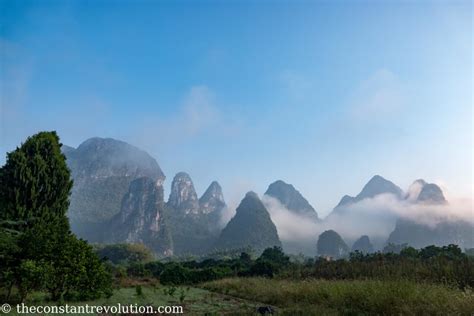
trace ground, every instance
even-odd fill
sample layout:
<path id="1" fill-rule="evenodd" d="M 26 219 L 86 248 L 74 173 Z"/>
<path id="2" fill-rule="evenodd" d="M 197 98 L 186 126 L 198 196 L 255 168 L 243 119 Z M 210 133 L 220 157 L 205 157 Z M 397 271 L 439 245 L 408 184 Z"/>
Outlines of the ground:
<path id="1" fill-rule="evenodd" d="M 151 305 L 155 307 L 163 305 L 175 306 L 176 305 L 183 306 L 185 315 L 253 315 L 256 308 L 262 304 L 245 299 L 242 299 L 223 294 L 211 292 L 207 290 L 194 287 L 176 287 L 172 296 L 168 293 L 173 292 L 173 287 L 169 287 L 160 285 L 156 286 L 146 285 L 142 287 L 142 295 L 137 295 L 136 287 L 132 287 L 122 288 L 115 290 L 113 296 L 108 299 L 104 298 L 92 301 L 80 302 L 65 302 L 69 305 L 83 305 L 87 304 L 91 306 L 111 305 L 123 304 L 121 305 L 136 304 L 142 306 Z M 26 305 L 50 305 L 47 301 L 45 293 L 34 293 L 27 300 Z M 21 315 L 12 310 L 8 315 Z M 182 303 L 180 298 L 183 298 Z"/>
<path id="2" fill-rule="evenodd" d="M 96 306 L 137 304 L 141 306 L 151 305 L 155 307 L 163 305 L 183 306 L 185 315 L 256 315 L 256 308 L 260 306 L 272 306 L 279 315 L 440 315 L 474 315 L 474 293 L 469 289 L 461 290 L 451 286 L 417 283 L 408 281 L 346 280 L 342 281 L 270 279 L 260 278 L 230 278 L 202 284 L 197 287 L 173 287 L 144 282 L 138 290 L 135 284 L 115 290 L 113 296 L 93 301 L 76 303 L 66 302 L 70 305 L 83 305 L 87 304 Z M 45 293 L 34 293 L 28 298 L 27 305 L 48 305 Z M 13 310 L 9 315 L 17 315 Z"/>

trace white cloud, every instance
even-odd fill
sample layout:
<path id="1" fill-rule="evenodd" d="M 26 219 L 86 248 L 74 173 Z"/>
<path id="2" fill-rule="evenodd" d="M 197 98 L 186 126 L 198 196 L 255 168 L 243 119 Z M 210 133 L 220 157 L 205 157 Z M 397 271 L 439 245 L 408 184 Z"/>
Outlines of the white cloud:
<path id="1" fill-rule="evenodd" d="M 382 194 L 370 199 L 365 199 L 346 207 L 343 212 L 338 214 L 334 213 L 321 222 L 314 222 L 291 212 L 275 199 L 267 196 L 261 198 L 270 213 L 272 219 L 276 226 L 281 240 L 293 242 L 316 242 L 318 237 L 323 231 L 331 229 L 336 231 L 348 242 L 353 241 L 363 235 L 367 235 L 376 240 L 385 240 L 394 229 L 397 218 L 408 219 L 432 227 L 443 221 L 457 221 L 462 220 L 474 224 L 474 217 L 471 199 L 453 199 L 449 204 L 439 205 L 417 204 L 413 203 L 409 200 L 400 200 L 391 194 Z"/>
<path id="2" fill-rule="evenodd" d="M 197 138 L 204 135 L 209 136 L 219 136 L 226 135 L 231 136 L 239 130 L 236 122 L 224 114 L 220 109 L 217 104 L 216 96 L 211 89 L 204 85 L 198 85 L 190 88 L 181 101 L 177 103 L 176 110 L 172 113 L 168 115 L 159 114 L 159 110 L 155 113 L 145 113 L 139 117 L 139 119 L 132 128 L 132 133 L 131 142 L 146 149 L 153 150 L 154 147 L 166 145 L 176 146 L 191 141 L 198 141 Z"/>
<path id="3" fill-rule="evenodd" d="M 313 240 L 315 241 L 321 229 L 319 224 L 304 217 L 298 215 L 290 211 L 275 198 L 264 195 L 262 201 L 269 212 L 271 217 L 277 228 L 279 236 L 282 241 L 309 241 Z"/>
<path id="4" fill-rule="evenodd" d="M 351 96 L 351 100 L 349 105 L 349 109 L 351 116 L 359 120 L 365 121 L 370 120 L 376 120 L 388 118 L 401 111 L 405 104 L 404 88 L 401 82 L 397 76 L 389 70 L 385 69 L 378 69 L 369 77 L 360 83 Z"/>

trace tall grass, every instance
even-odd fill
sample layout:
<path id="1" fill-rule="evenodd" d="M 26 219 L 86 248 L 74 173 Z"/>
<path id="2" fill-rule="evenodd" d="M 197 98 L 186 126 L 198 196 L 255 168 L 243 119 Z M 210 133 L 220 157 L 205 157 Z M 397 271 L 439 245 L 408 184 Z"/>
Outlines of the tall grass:
<path id="1" fill-rule="evenodd" d="M 255 278 L 233 278 L 215 281 L 203 284 L 203 288 L 213 291 L 247 299 L 250 299 L 279 307 L 283 314 L 315 315 L 320 314 L 335 314 L 358 315 L 362 314 L 381 315 L 470 315 L 474 312 L 474 294 L 468 289 L 463 291 L 441 285 L 417 283 L 406 281 L 352 280 L 294 280 Z"/>

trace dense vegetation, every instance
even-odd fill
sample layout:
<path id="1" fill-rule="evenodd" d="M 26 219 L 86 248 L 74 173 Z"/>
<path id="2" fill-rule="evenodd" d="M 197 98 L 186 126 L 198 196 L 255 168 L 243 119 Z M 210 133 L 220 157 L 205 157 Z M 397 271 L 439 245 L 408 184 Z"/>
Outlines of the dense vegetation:
<path id="1" fill-rule="evenodd" d="M 419 283 L 403 280 L 394 281 L 360 280 L 331 281 L 310 279 L 306 280 L 273 279 L 263 278 L 233 278 L 215 281 L 204 284 L 202 288 L 236 297 L 254 300 L 266 304 L 277 306 L 277 313 L 283 315 L 439 315 L 472 315 L 474 303 L 474 294 L 439 285 Z"/>
<path id="2" fill-rule="evenodd" d="M 350 280 L 363 279 L 390 280 L 408 280 L 444 284 L 461 288 L 474 287 L 474 258 L 462 252 L 460 248 L 455 245 L 441 247 L 431 246 L 419 250 L 409 247 L 405 247 L 398 253 L 387 251 L 398 248 L 393 246 L 386 247 L 386 253 L 381 252 L 366 254 L 359 252 L 353 252 L 348 259 L 331 260 L 326 258 L 288 257 L 279 247 L 267 248 L 256 260 L 250 253 L 242 252 L 237 256 L 227 253 L 222 253 L 209 258 L 160 261 L 150 260 L 151 254 L 146 254 L 146 248 L 132 245 L 116 245 L 103 248 L 98 252 L 104 259 L 108 258 L 112 269 L 118 277 L 142 278 L 151 277 L 159 279 L 161 283 L 178 285 L 187 284 L 193 284 L 230 277 L 237 277 L 260 276 L 274 278 L 303 279 Z M 147 259 L 141 260 L 132 259 L 139 257 Z"/>
<path id="3" fill-rule="evenodd" d="M 360 279 L 398 280 L 402 279 L 416 281 L 442 283 L 463 288 L 474 287 L 474 258 L 467 256 L 456 244 L 442 247 L 429 246 L 420 250 L 409 247 L 405 248 L 398 254 L 394 252 L 365 254 L 359 252 L 351 253 L 349 260 L 326 261 L 322 259 L 306 262 L 301 269 L 297 269 L 287 272 L 294 277 L 303 278 L 322 278 L 331 280 Z"/>
<path id="4" fill-rule="evenodd" d="M 113 266 L 117 280 L 121 281 L 122 286 L 132 284 L 130 280 L 155 280 L 165 287 L 167 294 L 182 292 L 190 286 L 198 287 L 227 296 L 258 302 L 276 307 L 279 314 L 288 315 L 318 315 L 357 314 L 416 315 L 420 314 L 439 315 L 470 315 L 474 310 L 474 295 L 471 289 L 474 284 L 474 258 L 470 257 L 454 245 L 443 247 L 430 246 L 419 250 L 412 248 L 389 245 L 384 253 L 364 254 L 360 252 L 353 252 L 348 259 L 332 260 L 321 258 L 288 257 L 279 247 L 267 248 L 257 259 L 243 251 L 239 256 L 229 253 L 216 254 L 211 258 L 197 260 L 133 262 L 127 265 L 118 264 Z M 123 257 L 137 257 L 134 255 L 126 255 Z M 253 313 L 246 308 L 246 313 Z M 396 253 L 389 250 L 401 251 Z"/>
<path id="5" fill-rule="evenodd" d="M 5 301 L 10 301 L 12 292 L 18 293 L 18 299 L 24 301 L 29 293 L 35 290 L 48 291 L 52 300 L 60 300 L 66 297 L 75 297 L 79 299 L 95 298 L 104 294 L 109 296 L 111 289 L 111 280 L 103 265 L 90 246 L 85 241 L 78 239 L 70 232 L 68 219 L 66 215 L 72 183 L 69 170 L 66 165 L 65 158 L 60 149 L 61 145 L 55 132 L 42 132 L 27 139 L 23 145 L 7 155 L 7 162 L 0 170 L 0 285 L 5 295 Z"/>

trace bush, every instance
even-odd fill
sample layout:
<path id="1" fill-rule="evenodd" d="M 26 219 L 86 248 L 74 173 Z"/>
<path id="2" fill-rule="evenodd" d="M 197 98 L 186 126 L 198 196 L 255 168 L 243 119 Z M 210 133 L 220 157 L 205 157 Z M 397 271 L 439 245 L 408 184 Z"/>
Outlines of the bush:
<path id="1" fill-rule="evenodd" d="M 144 269 L 148 272 L 148 274 L 154 277 L 158 278 L 164 269 L 165 266 L 166 265 L 161 262 L 157 261 L 152 261 L 154 262 L 149 262 L 144 265 Z"/>
<path id="2" fill-rule="evenodd" d="M 142 263 L 151 261 L 154 257 L 152 251 L 142 244 L 114 244 L 101 247 L 99 247 L 96 251 L 98 255 L 101 259 L 109 260 L 115 264 L 121 264 Z"/>
<path id="3" fill-rule="evenodd" d="M 277 269 L 275 265 L 271 262 L 266 260 L 257 260 L 257 262 L 251 266 L 249 273 L 252 276 L 259 276 L 272 278 L 276 273 Z"/>
<path id="4" fill-rule="evenodd" d="M 165 267 L 165 268 L 160 275 L 160 283 L 166 285 L 178 285 L 183 284 L 190 283 L 190 277 L 189 279 L 190 274 L 188 269 L 185 268 L 179 264 L 171 264 Z"/>
<path id="5" fill-rule="evenodd" d="M 142 263 L 132 263 L 127 269 L 127 275 L 131 277 L 145 277 L 150 275 L 152 273 L 147 269 L 146 269 L 144 264 Z"/>

